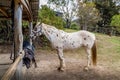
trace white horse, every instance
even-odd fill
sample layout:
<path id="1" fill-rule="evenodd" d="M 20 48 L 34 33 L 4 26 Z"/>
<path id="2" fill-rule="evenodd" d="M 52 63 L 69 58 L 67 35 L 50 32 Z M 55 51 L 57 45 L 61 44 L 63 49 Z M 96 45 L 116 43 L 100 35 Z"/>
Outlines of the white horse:
<path id="1" fill-rule="evenodd" d="M 62 31 L 64 30 L 59 30 L 52 26 L 42 23 L 43 24 L 37 23 L 38 24 L 34 27 L 36 28 L 34 29 L 32 34 L 31 35 L 32 40 L 34 37 L 34 39 L 38 36 L 42 35 L 42 34 L 46 36 L 51 43 L 53 48 L 57 50 L 57 52 L 60 62 L 60 68 L 59 66 L 58 70 L 63 71 L 64 71 L 65 67 L 65 60 L 63 56 L 63 50 L 66 49 L 73 49 L 77 48 L 84 47 L 86 52 L 87 52 L 88 56 L 86 57 L 88 58 L 87 65 L 85 68 L 87 70 L 88 70 L 90 65 L 91 65 L 91 62 L 93 62 L 93 65 L 96 65 L 97 54 L 96 53 L 96 46 L 95 42 L 96 42 L 95 36 L 94 34 L 87 31 L 83 30 L 77 32 L 69 33 Z M 92 50 L 92 54 L 91 52 Z"/>

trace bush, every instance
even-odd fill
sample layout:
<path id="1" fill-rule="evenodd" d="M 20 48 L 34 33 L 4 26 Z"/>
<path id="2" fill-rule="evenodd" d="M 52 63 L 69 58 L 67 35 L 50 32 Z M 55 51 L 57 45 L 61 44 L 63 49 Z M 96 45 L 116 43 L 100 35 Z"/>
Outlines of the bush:
<path id="1" fill-rule="evenodd" d="M 76 23 L 72 23 L 70 28 L 75 30 L 79 30 L 80 28 Z"/>
<path id="2" fill-rule="evenodd" d="M 62 18 L 63 17 L 56 16 L 55 12 L 51 9 L 45 5 L 43 5 L 39 12 L 39 21 L 43 21 L 41 22 L 45 23 L 49 25 L 52 25 L 59 29 L 63 29 L 63 26 L 64 22 Z"/>

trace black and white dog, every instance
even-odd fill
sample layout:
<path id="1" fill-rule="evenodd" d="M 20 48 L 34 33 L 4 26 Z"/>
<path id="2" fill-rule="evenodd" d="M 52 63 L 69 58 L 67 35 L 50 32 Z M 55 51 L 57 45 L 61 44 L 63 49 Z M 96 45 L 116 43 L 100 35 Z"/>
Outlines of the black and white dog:
<path id="1" fill-rule="evenodd" d="M 35 56 L 34 52 L 35 50 L 34 46 L 29 43 L 31 42 L 25 41 L 23 43 L 23 49 L 25 53 L 24 57 L 23 58 L 23 63 L 27 66 L 25 67 L 30 68 L 32 64 L 30 63 L 34 63 L 35 67 L 37 67 L 36 60 L 35 61 Z"/>

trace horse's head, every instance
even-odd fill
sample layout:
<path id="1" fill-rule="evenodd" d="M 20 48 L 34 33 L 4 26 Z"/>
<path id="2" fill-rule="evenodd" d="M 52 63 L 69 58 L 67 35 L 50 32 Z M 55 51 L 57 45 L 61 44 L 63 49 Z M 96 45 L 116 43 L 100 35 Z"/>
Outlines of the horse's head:
<path id="1" fill-rule="evenodd" d="M 42 35 L 42 23 L 38 22 L 35 26 L 34 29 L 33 29 L 31 34 L 30 35 L 30 36 L 33 40 L 38 36 Z"/>

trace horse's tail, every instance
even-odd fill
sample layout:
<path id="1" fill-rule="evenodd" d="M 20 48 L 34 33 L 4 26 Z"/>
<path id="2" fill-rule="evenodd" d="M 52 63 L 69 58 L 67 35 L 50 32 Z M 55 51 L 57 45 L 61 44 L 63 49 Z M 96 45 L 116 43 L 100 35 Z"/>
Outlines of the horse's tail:
<path id="1" fill-rule="evenodd" d="M 96 45 L 96 41 L 95 41 L 92 47 L 92 57 L 93 65 L 95 65 L 96 67 L 97 61 L 97 50 Z"/>

